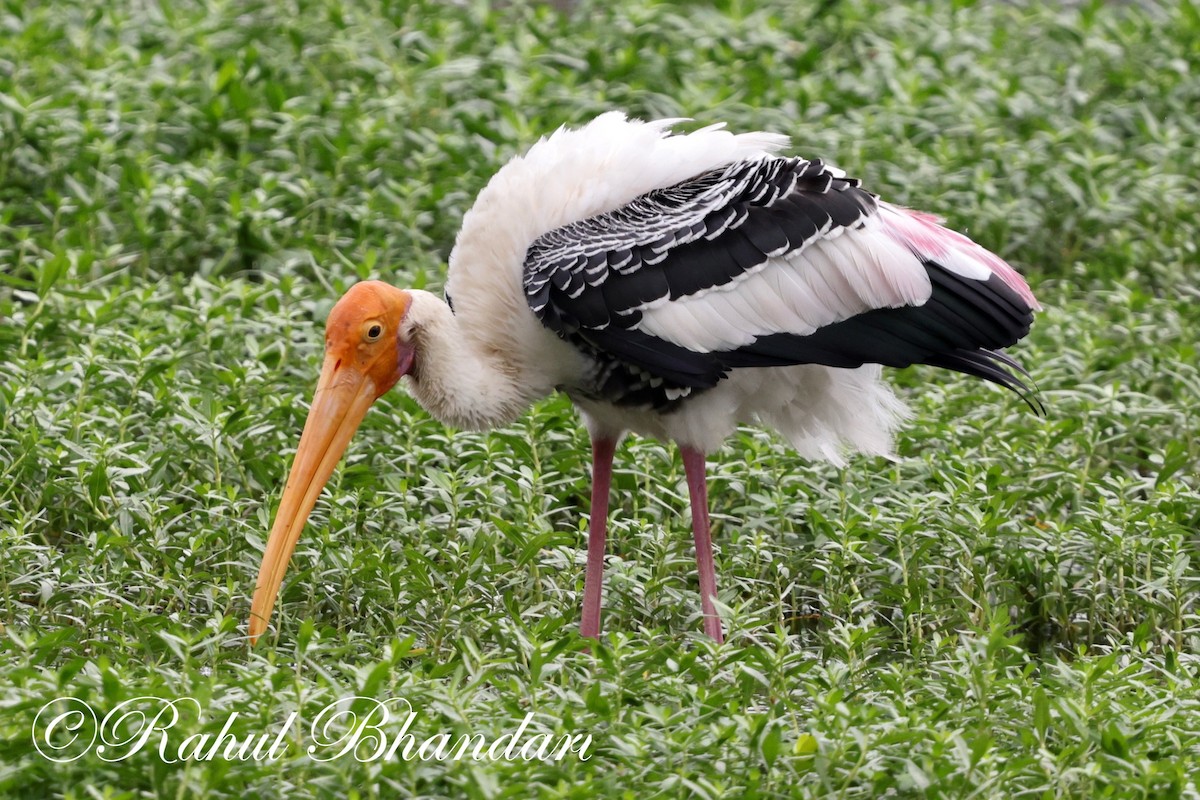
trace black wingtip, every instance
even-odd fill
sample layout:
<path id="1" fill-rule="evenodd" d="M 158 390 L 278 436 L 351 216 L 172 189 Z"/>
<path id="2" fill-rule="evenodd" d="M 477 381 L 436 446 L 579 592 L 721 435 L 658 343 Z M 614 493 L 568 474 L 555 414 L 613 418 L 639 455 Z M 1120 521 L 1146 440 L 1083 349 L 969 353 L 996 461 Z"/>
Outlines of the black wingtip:
<path id="1" fill-rule="evenodd" d="M 924 361 L 930 365 L 950 369 L 995 383 L 1017 394 L 1036 416 L 1047 417 L 1047 411 L 1040 397 L 1039 389 L 1028 372 L 1017 362 L 1005 353 L 985 349 L 969 350 L 959 350 L 939 355 Z"/>

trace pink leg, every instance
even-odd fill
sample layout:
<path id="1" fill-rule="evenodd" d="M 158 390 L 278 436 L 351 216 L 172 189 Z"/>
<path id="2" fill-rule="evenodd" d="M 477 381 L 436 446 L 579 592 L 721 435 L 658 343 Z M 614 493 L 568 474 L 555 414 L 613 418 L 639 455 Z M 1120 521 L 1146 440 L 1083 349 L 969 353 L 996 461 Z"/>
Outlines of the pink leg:
<path id="1" fill-rule="evenodd" d="M 718 643 L 723 642 L 722 625 L 714 603 L 716 596 L 715 569 L 711 541 L 707 499 L 705 453 L 693 448 L 680 447 L 688 484 L 699 577 L 702 609 L 704 614 L 704 631 Z"/>
<path id="2" fill-rule="evenodd" d="M 616 444 L 616 438 L 594 438 L 592 442 L 593 460 L 593 482 L 589 526 L 588 551 L 581 625 L 581 634 L 586 637 L 599 638 L 602 590 L 608 509 L 613 460 Z"/>

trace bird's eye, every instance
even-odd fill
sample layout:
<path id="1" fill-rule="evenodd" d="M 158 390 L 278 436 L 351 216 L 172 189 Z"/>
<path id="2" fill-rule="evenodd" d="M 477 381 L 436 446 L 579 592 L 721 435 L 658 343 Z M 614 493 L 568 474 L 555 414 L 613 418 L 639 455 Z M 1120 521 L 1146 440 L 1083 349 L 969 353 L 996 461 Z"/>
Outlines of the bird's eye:
<path id="1" fill-rule="evenodd" d="M 365 338 L 367 342 L 373 342 L 378 340 L 382 334 L 383 330 L 382 326 L 377 323 L 371 325 L 367 330 Z"/>

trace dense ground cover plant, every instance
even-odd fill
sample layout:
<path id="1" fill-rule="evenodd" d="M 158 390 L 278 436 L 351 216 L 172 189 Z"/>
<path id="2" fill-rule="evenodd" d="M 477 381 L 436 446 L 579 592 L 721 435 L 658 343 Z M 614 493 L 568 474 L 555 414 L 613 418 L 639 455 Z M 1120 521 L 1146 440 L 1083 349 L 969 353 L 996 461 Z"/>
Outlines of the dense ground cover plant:
<path id="1" fill-rule="evenodd" d="M 1155 4 L 792 3 L 487 5 L 334 0 L 44 4 L 12 0 L 0 6 L 0 747 L 0 795 L 43 797 L 501 796 L 1196 797 L 1200 751 L 1200 481 L 1197 244 L 1200 240 L 1200 15 L 1194 2 Z M 1032 370 L 1050 414 L 1039 420 L 999 390 L 925 369 L 895 375 L 916 415 L 899 442 L 901 461 L 858 459 L 845 469 L 805 463 L 766 433 L 746 429 L 710 460 L 721 592 L 732 634 L 720 649 L 700 636 L 681 463 L 660 443 L 631 439 L 618 454 L 605 625 L 611 635 L 589 652 L 577 635 L 588 449 L 568 403 L 551 398 L 512 427 L 486 436 L 444 429 L 397 391 L 369 416 L 300 543 L 269 642 L 249 651 L 242 630 L 264 536 L 316 375 L 324 314 L 346 285 L 369 276 L 436 290 L 461 215 L 491 172 L 542 134 L 610 108 L 789 133 L 798 153 L 832 159 L 891 200 L 936 212 L 1021 267 L 1048 308 L 1016 353 Z M 142 695 L 195 697 L 204 710 L 179 722 L 180 733 L 216 733 L 234 711 L 237 735 L 276 729 L 293 709 L 309 720 L 337 697 L 403 697 L 421 712 L 413 731 L 502 734 L 531 713 L 542 730 L 592 732 L 591 759 L 553 762 L 309 759 L 298 738 L 282 760 L 170 764 L 149 752 L 111 763 L 94 754 L 57 766 L 35 750 L 29 726 L 46 700 L 68 694 L 105 709 Z"/>

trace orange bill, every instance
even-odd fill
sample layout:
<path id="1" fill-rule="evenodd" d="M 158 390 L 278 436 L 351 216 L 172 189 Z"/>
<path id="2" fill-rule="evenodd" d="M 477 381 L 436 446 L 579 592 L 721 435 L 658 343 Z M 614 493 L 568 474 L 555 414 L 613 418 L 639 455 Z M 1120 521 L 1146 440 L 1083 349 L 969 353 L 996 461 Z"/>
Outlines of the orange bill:
<path id="1" fill-rule="evenodd" d="M 362 371 L 344 364 L 331 352 L 326 357 L 313 401 L 264 553 L 252 602 L 249 632 L 250 642 L 254 644 L 266 629 L 289 561 L 308 518 L 322 490 L 341 458 L 349 442 L 378 394 L 375 381 Z"/>

